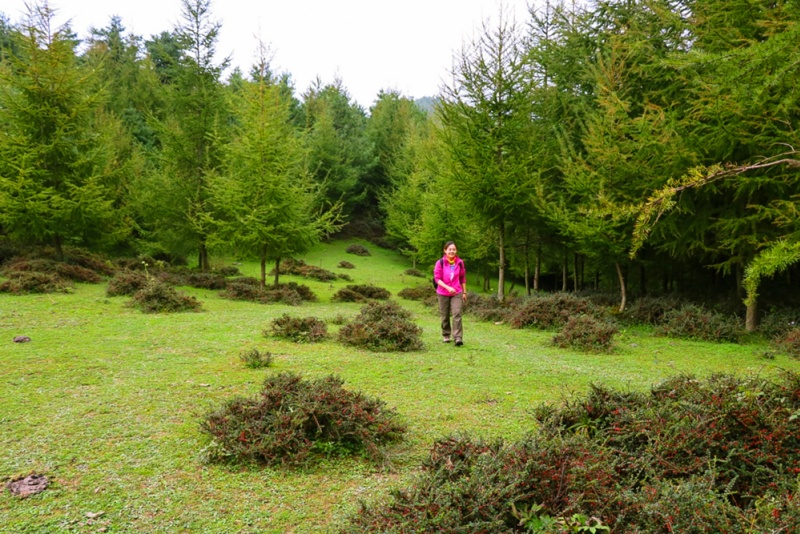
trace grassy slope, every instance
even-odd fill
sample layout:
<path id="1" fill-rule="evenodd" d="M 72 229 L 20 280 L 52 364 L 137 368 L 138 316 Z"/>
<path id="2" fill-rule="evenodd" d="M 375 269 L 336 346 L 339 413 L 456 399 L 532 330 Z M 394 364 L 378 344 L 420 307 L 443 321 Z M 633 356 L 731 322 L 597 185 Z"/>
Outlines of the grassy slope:
<path id="1" fill-rule="evenodd" d="M 302 346 L 263 337 L 270 320 L 284 313 L 325 318 L 356 315 L 361 305 L 330 303 L 330 296 L 347 282 L 324 283 L 295 279 L 312 287 L 321 301 L 299 307 L 269 306 L 222 300 L 212 291 L 186 289 L 204 302 L 203 314 L 145 315 L 126 307 L 127 297 L 106 298 L 104 285 L 79 285 L 73 294 L 15 297 L 0 294 L 0 481 L 36 472 L 50 476 L 52 485 L 45 493 L 20 501 L 4 490 L 0 499 L 0 532 L 158 532 L 316 532 L 335 525 L 362 498 L 378 498 L 412 473 L 433 439 L 458 430 L 513 439 L 532 427 L 527 407 L 584 392 L 591 381 L 640 390 L 678 371 L 703 376 L 713 372 L 773 374 L 779 367 L 800 370 L 800 362 L 781 357 L 769 361 L 757 357 L 765 348 L 757 345 L 721 345 L 654 338 L 646 330 L 630 330 L 619 336 L 619 349 L 612 355 L 585 355 L 549 347 L 550 334 L 509 328 L 466 318 L 464 348 L 441 344 L 436 314 L 420 304 L 401 300 L 422 327 L 427 351 L 408 354 L 374 354 L 345 348 L 334 342 Z M 378 396 L 399 410 L 410 424 L 410 441 L 396 451 L 395 470 L 380 470 L 356 460 L 335 461 L 299 470 L 203 465 L 198 458 L 203 442 L 197 430 L 200 415 L 230 397 L 256 393 L 266 373 L 295 370 L 312 377 L 339 373 L 347 387 Z M 427 282 L 402 274 L 409 266 L 402 258 L 367 244 L 374 256 L 360 257 L 344 253 L 348 241 L 319 246 L 304 258 L 308 263 L 351 275 L 356 283 L 372 283 L 396 293 L 403 288 Z M 253 346 L 276 354 L 276 366 L 265 371 L 247 369 L 239 362 L 239 353 Z M 340 259 L 357 265 L 352 271 L 336 268 Z M 31 343 L 12 344 L 15 335 L 30 335 Z M 257 264 L 244 264 L 244 274 L 257 275 Z"/>

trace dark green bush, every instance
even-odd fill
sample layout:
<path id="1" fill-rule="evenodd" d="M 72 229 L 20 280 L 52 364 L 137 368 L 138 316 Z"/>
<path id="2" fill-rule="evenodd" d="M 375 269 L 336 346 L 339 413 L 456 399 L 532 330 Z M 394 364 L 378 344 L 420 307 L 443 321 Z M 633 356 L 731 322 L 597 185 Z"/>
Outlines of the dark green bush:
<path id="1" fill-rule="evenodd" d="M 232 266 L 225 266 L 214 269 L 214 272 L 222 276 L 227 277 L 232 277 L 241 275 L 240 269 L 236 266 L 230 265 Z"/>
<path id="2" fill-rule="evenodd" d="M 674 296 L 668 296 L 664 297 L 643 297 L 635 300 L 627 306 L 624 312 L 620 315 L 619 319 L 629 324 L 642 325 L 656 325 L 660 323 L 666 313 L 678 309 L 682 304 L 679 298 Z"/>
<path id="3" fill-rule="evenodd" d="M 332 297 L 332 301 L 337 302 L 361 302 L 366 300 L 366 297 L 360 293 L 348 288 L 342 288 L 335 293 Z"/>
<path id="4" fill-rule="evenodd" d="M 350 262 L 344 260 L 339 262 L 338 267 L 348 269 L 354 269 L 355 265 Z"/>
<path id="5" fill-rule="evenodd" d="M 569 319 L 561 331 L 553 339 L 553 343 L 562 348 L 570 348 L 592 352 L 609 352 L 613 347 L 613 337 L 618 331 L 617 327 L 612 324 L 587 315 L 579 315 Z"/>
<path id="6" fill-rule="evenodd" d="M 685 305 L 678 309 L 667 311 L 664 315 L 660 325 L 656 327 L 656 334 L 661 336 L 693 339 L 716 342 L 731 342 L 735 343 L 739 341 L 744 331 L 743 324 L 739 319 L 708 310 L 701 306 L 691 305 Z"/>
<path id="7" fill-rule="evenodd" d="M 262 352 L 255 348 L 244 351 L 240 354 L 240 358 L 246 367 L 257 369 L 271 366 L 273 362 L 273 356 L 271 352 Z"/>
<path id="8" fill-rule="evenodd" d="M 303 318 L 293 317 L 285 314 L 271 321 L 270 329 L 264 332 L 265 335 L 285 338 L 297 342 L 314 342 L 323 341 L 327 336 L 327 326 L 325 322 L 315 317 L 307 317 Z"/>
<path id="9" fill-rule="evenodd" d="M 224 275 L 217 273 L 189 272 L 183 276 L 184 284 L 180 285 L 188 285 L 188 286 L 202 289 L 219 290 L 224 289 L 227 283 L 227 279 Z"/>
<path id="10" fill-rule="evenodd" d="M 127 296 L 132 295 L 146 286 L 148 282 L 147 276 L 141 271 L 125 271 L 118 271 L 109 282 L 106 293 L 109 297 L 126 295 Z"/>
<path id="11" fill-rule="evenodd" d="M 407 300 L 422 301 L 427 297 L 431 295 L 434 290 L 428 285 L 424 285 L 411 288 L 405 288 L 398 292 L 398 296 L 402 298 Z"/>
<path id="12" fill-rule="evenodd" d="M 402 438 L 406 428 L 394 410 L 387 408 L 384 401 L 344 389 L 342 379 L 331 375 L 317 380 L 307 380 L 294 373 L 282 373 L 266 378 L 262 391 L 254 398 L 235 398 L 206 416 L 200 426 L 202 432 L 213 440 L 207 450 L 212 460 L 222 460 L 228 458 L 260 461 L 269 464 L 303 464 L 315 458 L 331 455 L 362 454 L 376 461 L 384 457 L 384 446 Z"/>
<path id="13" fill-rule="evenodd" d="M 8 276 L 16 272 L 29 272 L 52 273 L 58 275 L 60 278 L 76 282 L 91 283 L 98 283 L 102 281 L 102 277 L 94 271 L 78 265 L 47 259 L 27 259 L 17 258 L 12 260 L 4 266 L 4 273 Z"/>
<path id="14" fill-rule="evenodd" d="M 33 271 L 15 271 L 8 273 L 8 280 L 4 281 L 0 284 L 0 292 L 15 294 L 46 293 L 53 293 L 57 292 L 66 293 L 70 292 L 72 288 L 71 282 L 62 278 L 57 273 L 45 273 Z"/>
<path id="15" fill-rule="evenodd" d="M 366 299 L 385 300 L 389 299 L 391 294 L 388 290 L 368 284 L 364 284 L 360 285 L 349 285 L 337 292 L 332 298 L 334 301 L 351 302 L 364 299 L 354 299 L 352 293 L 357 294 Z"/>
<path id="16" fill-rule="evenodd" d="M 257 283 L 253 284 L 245 280 L 239 279 L 235 279 L 227 283 L 224 290 L 218 294 L 224 298 L 235 300 L 242 300 L 254 302 L 266 302 L 265 292 L 260 286 L 257 280 L 253 279 Z"/>
<path id="17" fill-rule="evenodd" d="M 571 317 L 583 314 L 598 317 L 602 314 L 590 301 L 575 296 L 569 293 L 554 293 L 534 296 L 516 301 L 508 314 L 508 323 L 513 328 L 533 327 L 539 329 L 552 329 L 562 327 Z"/>
<path id="18" fill-rule="evenodd" d="M 513 297 L 506 298 L 504 302 L 500 302 L 496 295 L 488 296 L 472 293 L 468 295 L 468 304 L 465 308 L 465 313 L 475 317 L 483 321 L 500 323 L 508 321 L 516 303 L 521 302 Z"/>
<path id="19" fill-rule="evenodd" d="M 352 254 L 363 256 L 372 256 L 368 249 L 364 246 L 360 244 L 351 244 L 346 248 L 346 252 Z"/>
<path id="20" fill-rule="evenodd" d="M 787 331 L 782 335 L 775 337 L 772 342 L 777 350 L 794 358 L 800 358 L 800 327 L 796 327 Z"/>
<path id="21" fill-rule="evenodd" d="M 343 344 L 354 346 L 377 352 L 392 352 L 397 351 L 404 352 L 421 350 L 424 346 L 420 337 L 423 330 L 411 321 L 411 313 L 392 302 L 377 302 L 373 301 L 364 306 L 356 317 L 340 329 L 338 337 Z"/>
<path id="22" fill-rule="evenodd" d="M 309 265 L 303 260 L 296 260 L 292 258 L 288 258 L 280 262 L 279 270 L 281 274 L 291 274 L 314 279 L 321 281 L 332 281 L 337 279 L 337 274 L 331 271 L 315 266 Z M 274 268 L 270 273 L 272 275 L 276 274 Z"/>
<path id="23" fill-rule="evenodd" d="M 195 297 L 178 292 L 175 288 L 165 284 L 156 280 L 151 280 L 147 285 L 134 294 L 130 306 L 137 308 L 145 313 L 166 313 L 192 311 L 201 311 L 202 305 Z"/>
<path id="24" fill-rule="evenodd" d="M 650 394 L 618 391 L 594 385 L 587 396 L 559 406 L 541 405 L 532 412 L 538 422 L 538 431 L 514 443 L 488 442 L 462 435 L 436 441 L 418 477 L 406 488 L 393 490 L 388 498 L 373 505 L 364 503 L 340 532 L 592 532 L 608 531 L 623 534 L 795 532 L 800 524 L 800 505 L 796 478 L 800 472 L 800 427 L 795 421 L 800 405 L 800 374 L 786 373 L 780 381 L 717 375 L 703 381 L 690 377 L 675 377 L 653 387 Z"/>
<path id="25" fill-rule="evenodd" d="M 269 288 L 262 292 L 263 296 L 261 302 L 266 303 L 281 303 L 294 306 L 298 306 L 302 304 L 303 300 L 299 293 L 292 289 L 285 287 L 276 288 Z"/>
<path id="26" fill-rule="evenodd" d="M 758 326 L 758 330 L 762 335 L 768 339 L 774 339 L 784 335 L 790 330 L 800 326 L 800 310 L 788 308 L 771 308 L 761 319 Z"/>
<path id="27" fill-rule="evenodd" d="M 419 270 L 415 268 L 410 268 L 403 272 L 407 275 L 422 278 L 426 277 L 426 274 Z"/>

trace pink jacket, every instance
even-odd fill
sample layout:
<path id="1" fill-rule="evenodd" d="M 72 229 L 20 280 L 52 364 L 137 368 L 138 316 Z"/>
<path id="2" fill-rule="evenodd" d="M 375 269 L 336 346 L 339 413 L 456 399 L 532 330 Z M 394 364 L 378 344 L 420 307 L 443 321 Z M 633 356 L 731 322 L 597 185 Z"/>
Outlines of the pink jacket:
<path id="1" fill-rule="evenodd" d="M 451 296 L 445 289 L 438 285 L 438 283 L 441 279 L 447 285 L 453 287 L 456 291 L 455 295 L 462 293 L 464 284 L 466 286 L 466 270 L 463 261 L 456 255 L 455 264 L 451 267 L 445 255 L 444 257 L 437 261 L 434 268 L 434 278 L 437 284 L 437 294 L 447 296 Z"/>

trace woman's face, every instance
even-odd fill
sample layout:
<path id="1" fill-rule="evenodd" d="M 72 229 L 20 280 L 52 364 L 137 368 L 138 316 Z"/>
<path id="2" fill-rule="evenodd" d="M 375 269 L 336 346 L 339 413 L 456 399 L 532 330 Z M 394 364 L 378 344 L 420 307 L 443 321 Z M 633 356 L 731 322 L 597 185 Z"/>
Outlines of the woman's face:
<path id="1" fill-rule="evenodd" d="M 452 258 L 456 256 L 457 252 L 457 247 L 453 244 L 450 245 L 444 249 L 444 251 L 448 258 Z"/>

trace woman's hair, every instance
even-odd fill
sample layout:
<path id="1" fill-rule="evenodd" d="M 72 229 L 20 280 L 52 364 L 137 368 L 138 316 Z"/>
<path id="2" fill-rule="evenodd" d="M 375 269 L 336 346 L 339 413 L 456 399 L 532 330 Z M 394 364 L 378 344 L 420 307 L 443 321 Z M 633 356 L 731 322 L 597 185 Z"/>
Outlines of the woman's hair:
<path id="1" fill-rule="evenodd" d="M 449 246 L 454 245 L 455 247 L 455 242 L 453 241 L 449 241 L 444 245 L 443 250 L 446 250 Z"/>

